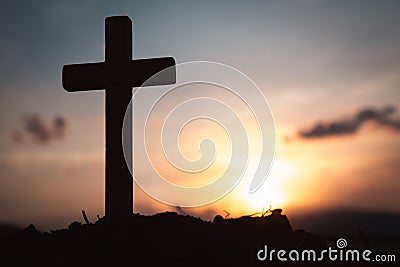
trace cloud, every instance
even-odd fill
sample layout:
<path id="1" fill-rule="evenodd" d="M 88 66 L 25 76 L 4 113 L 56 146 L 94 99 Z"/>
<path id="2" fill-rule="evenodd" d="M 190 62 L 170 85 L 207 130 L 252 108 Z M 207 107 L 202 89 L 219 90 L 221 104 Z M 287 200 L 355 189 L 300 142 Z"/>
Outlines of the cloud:
<path id="1" fill-rule="evenodd" d="M 36 114 L 31 115 L 26 115 L 22 117 L 22 121 L 23 125 L 22 129 L 18 129 L 12 133 L 12 139 L 17 143 L 24 143 L 29 141 L 33 141 L 40 144 L 47 144 L 55 140 L 60 140 L 64 138 L 67 128 L 67 121 L 64 117 L 60 116 L 55 116 L 52 121 L 48 122 L 44 121 L 40 115 Z"/>
<path id="2" fill-rule="evenodd" d="M 314 126 L 307 130 L 300 130 L 298 134 L 300 138 L 304 138 L 308 139 L 315 138 L 320 138 L 329 136 L 348 135 L 356 133 L 360 129 L 364 123 L 369 122 L 373 122 L 379 126 L 388 127 L 400 132 L 400 119 L 396 118 L 393 118 L 393 114 L 396 113 L 396 109 L 392 106 L 388 106 L 382 109 L 366 108 L 361 110 L 351 117 L 341 119 L 325 123 L 318 123 L 314 125 Z"/>

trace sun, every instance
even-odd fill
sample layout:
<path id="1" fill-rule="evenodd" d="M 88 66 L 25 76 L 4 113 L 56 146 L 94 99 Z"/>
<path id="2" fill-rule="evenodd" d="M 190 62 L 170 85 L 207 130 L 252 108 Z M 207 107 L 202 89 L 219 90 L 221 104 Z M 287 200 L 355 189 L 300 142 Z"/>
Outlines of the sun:
<path id="1" fill-rule="evenodd" d="M 285 202 L 285 194 L 282 192 L 276 192 L 270 191 L 272 192 L 268 192 L 264 195 L 265 194 L 254 194 L 249 196 L 248 199 L 250 203 L 251 208 L 257 210 L 267 209 L 270 207 L 274 208 L 279 207 Z"/>
<path id="2" fill-rule="evenodd" d="M 246 195 L 245 199 L 249 209 L 256 211 L 268 210 L 270 207 L 275 208 L 280 208 L 286 205 L 290 202 L 290 195 L 286 192 L 284 184 L 292 177 L 295 172 L 295 168 L 294 164 L 288 161 L 282 160 L 276 160 L 273 164 L 270 173 L 261 188 L 251 195 L 248 191 L 244 194 Z"/>

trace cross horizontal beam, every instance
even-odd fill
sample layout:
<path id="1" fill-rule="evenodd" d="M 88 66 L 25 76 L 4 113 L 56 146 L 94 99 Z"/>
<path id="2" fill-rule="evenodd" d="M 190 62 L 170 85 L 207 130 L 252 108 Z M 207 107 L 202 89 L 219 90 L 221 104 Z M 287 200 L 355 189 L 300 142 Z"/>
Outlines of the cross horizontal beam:
<path id="1" fill-rule="evenodd" d="M 138 59 L 129 61 L 126 63 L 112 63 L 106 62 L 79 64 L 64 65 L 62 71 L 62 84 L 64 89 L 70 92 L 98 90 L 107 88 L 111 86 L 116 86 L 139 87 L 151 77 L 161 71 L 161 73 L 153 78 L 150 79 L 146 86 L 151 86 L 171 84 L 176 83 L 176 78 L 175 61 L 173 57 L 164 57 L 162 58 Z"/>

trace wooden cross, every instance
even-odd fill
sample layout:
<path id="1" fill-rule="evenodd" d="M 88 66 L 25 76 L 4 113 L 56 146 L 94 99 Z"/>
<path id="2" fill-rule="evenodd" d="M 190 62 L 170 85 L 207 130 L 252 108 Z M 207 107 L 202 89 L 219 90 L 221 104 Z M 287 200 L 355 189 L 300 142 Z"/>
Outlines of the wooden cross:
<path id="1" fill-rule="evenodd" d="M 133 179 L 125 161 L 122 144 L 122 126 L 126 111 L 128 124 L 126 133 L 130 136 L 129 140 L 130 144 L 126 144 L 125 154 L 127 161 L 132 160 L 132 108 L 127 109 L 132 96 L 132 87 L 140 87 L 147 80 L 155 74 L 165 69 L 165 73 L 147 83 L 146 86 L 171 84 L 176 82 L 175 61 L 173 57 L 132 60 L 132 23 L 129 17 L 125 16 L 106 17 L 105 24 L 105 61 L 97 63 L 76 64 L 63 66 L 62 75 L 63 88 L 69 92 L 105 89 L 105 101 L 106 147 L 105 208 L 106 218 L 121 219 L 129 217 L 133 211 Z"/>

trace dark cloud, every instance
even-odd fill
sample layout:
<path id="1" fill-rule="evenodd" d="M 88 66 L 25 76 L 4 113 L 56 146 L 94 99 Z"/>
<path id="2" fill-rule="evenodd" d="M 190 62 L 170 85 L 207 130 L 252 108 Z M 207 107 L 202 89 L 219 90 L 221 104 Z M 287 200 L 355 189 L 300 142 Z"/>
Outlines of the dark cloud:
<path id="1" fill-rule="evenodd" d="M 400 132 L 400 118 L 393 118 L 393 114 L 395 114 L 397 110 L 393 107 L 389 106 L 381 109 L 367 108 L 361 110 L 353 116 L 351 117 L 325 123 L 318 123 L 309 129 L 299 131 L 299 137 L 304 138 L 318 138 L 337 135 L 347 135 L 352 134 L 356 132 L 361 128 L 363 124 L 370 121 L 375 123 L 378 125 L 388 127 Z"/>
<path id="2" fill-rule="evenodd" d="M 23 127 L 22 129 L 19 129 L 13 132 L 12 136 L 13 140 L 17 143 L 23 143 L 32 140 L 37 143 L 42 144 L 47 144 L 54 140 L 59 140 L 64 138 L 66 132 L 67 126 L 67 122 L 65 118 L 61 116 L 56 116 L 52 121 L 48 122 L 44 121 L 40 115 L 36 114 L 31 115 L 26 115 L 22 117 Z"/>

